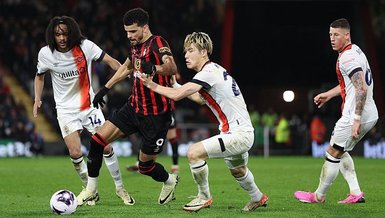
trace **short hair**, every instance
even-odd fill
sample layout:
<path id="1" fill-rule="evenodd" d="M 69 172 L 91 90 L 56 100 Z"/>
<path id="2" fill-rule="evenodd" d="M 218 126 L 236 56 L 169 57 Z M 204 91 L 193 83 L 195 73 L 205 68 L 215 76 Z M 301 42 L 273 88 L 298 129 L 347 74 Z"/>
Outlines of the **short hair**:
<path id="1" fill-rule="evenodd" d="M 330 27 L 335 28 L 341 28 L 345 29 L 350 30 L 350 25 L 347 19 L 343 18 L 339 18 L 341 19 L 338 19 L 334 21 L 330 24 Z"/>
<path id="2" fill-rule="evenodd" d="M 57 49 L 57 45 L 56 42 L 54 38 L 55 34 L 55 28 L 60 24 L 64 24 L 67 26 L 68 32 L 68 46 L 71 50 L 75 45 L 80 45 L 83 40 L 87 38 L 86 37 L 82 35 L 80 28 L 78 24 L 75 20 L 74 18 L 66 16 L 54 16 L 50 21 L 46 29 L 45 34 L 46 42 L 50 49 L 51 49 L 52 53 L 56 47 Z"/>
<path id="3" fill-rule="evenodd" d="M 186 49 L 192 44 L 194 44 L 200 51 L 205 49 L 207 51 L 208 55 L 211 55 L 213 50 L 213 45 L 212 41 L 209 36 L 209 35 L 203 32 L 194 32 L 192 33 L 187 35 L 184 41 L 184 50 L 186 53 Z"/>
<path id="4" fill-rule="evenodd" d="M 141 8 L 135 8 L 128 11 L 124 14 L 123 21 L 124 25 L 128 26 L 130 25 L 137 24 L 137 25 L 142 27 L 147 24 L 148 24 L 149 20 L 149 16 L 148 12 Z"/>

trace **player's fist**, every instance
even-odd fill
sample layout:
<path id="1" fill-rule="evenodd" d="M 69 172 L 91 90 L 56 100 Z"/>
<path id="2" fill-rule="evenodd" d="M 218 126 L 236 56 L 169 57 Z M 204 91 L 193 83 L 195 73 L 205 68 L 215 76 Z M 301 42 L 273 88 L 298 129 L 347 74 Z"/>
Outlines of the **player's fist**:
<path id="1" fill-rule="evenodd" d="M 100 108 L 104 107 L 104 106 L 106 103 L 103 98 L 108 92 L 110 90 L 104 86 L 102 86 L 104 87 L 100 89 L 95 96 L 92 103 L 95 108 L 99 108 L 99 105 L 102 107 Z"/>
<path id="2" fill-rule="evenodd" d="M 141 68 L 143 73 L 153 75 L 156 73 L 156 68 L 154 64 L 150 62 L 142 61 L 141 62 Z"/>

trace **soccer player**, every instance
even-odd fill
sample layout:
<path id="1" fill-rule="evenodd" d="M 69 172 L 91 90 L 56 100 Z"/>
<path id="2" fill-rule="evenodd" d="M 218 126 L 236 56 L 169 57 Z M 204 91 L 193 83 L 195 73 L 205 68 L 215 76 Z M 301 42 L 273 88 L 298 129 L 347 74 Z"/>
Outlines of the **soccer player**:
<path id="1" fill-rule="evenodd" d="M 82 155 L 81 146 L 80 135 L 83 129 L 86 129 L 93 134 L 104 123 L 105 119 L 101 109 L 94 108 L 91 103 L 94 93 L 91 87 L 91 69 L 92 61 L 104 62 L 116 71 L 121 66 L 119 62 L 106 53 L 94 43 L 83 36 L 80 30 L 78 23 L 72 17 L 62 16 L 56 16 L 51 19 L 46 29 L 46 41 L 47 45 L 41 48 L 38 54 L 37 72 L 34 83 L 35 100 L 33 107 L 33 115 L 37 118 L 38 110 L 42 104 L 41 98 L 44 85 L 44 77 L 47 72 L 51 74 L 58 121 L 64 141 L 68 149 L 71 160 L 85 187 L 88 181 L 87 175 L 87 167 Z M 114 181 L 116 188 L 116 194 L 123 200 L 124 204 L 132 205 L 134 202 L 124 187 L 117 157 L 114 153 L 112 148 L 109 144 L 103 150 L 105 163 Z M 93 205 L 99 198 L 97 193 L 88 200 L 91 201 L 87 203 Z"/>
<path id="2" fill-rule="evenodd" d="M 191 145 L 188 150 L 187 155 L 193 178 L 198 187 L 198 195 L 190 202 L 184 205 L 183 209 L 187 211 L 197 211 L 203 208 L 209 207 L 213 201 L 209 188 L 208 176 L 209 172 L 208 165 L 206 161 L 209 158 L 224 158 L 230 172 L 243 189 L 248 193 L 251 199 L 243 208 L 244 211 L 252 211 L 259 207 L 267 205 L 268 197 L 260 191 L 255 182 L 253 174 L 247 167 L 249 151 L 253 144 L 254 132 L 243 96 L 235 80 L 228 74 L 227 70 L 215 63 L 210 61 L 209 57 L 212 53 L 213 47 L 211 39 L 206 33 L 200 32 L 194 32 L 186 36 L 184 43 L 185 58 L 187 67 L 197 72 L 191 81 L 182 86 L 174 82 L 173 87 L 175 88 L 161 86 L 152 80 L 151 76 L 143 74 L 140 77 L 148 88 L 173 100 L 177 101 L 186 97 L 202 105 L 206 104 L 218 119 L 220 134 L 209 138 Z"/>
<path id="3" fill-rule="evenodd" d="M 378 114 L 375 102 L 373 98 L 373 82 L 372 73 L 366 57 L 362 50 L 356 45 L 351 43 L 350 28 L 350 23 L 345 19 L 341 18 L 334 21 L 330 24 L 329 33 L 332 49 L 339 53 L 336 70 L 339 83 L 340 84 L 326 92 L 321 93 L 314 97 L 314 102 L 319 108 L 335 96 L 342 96 L 342 116 L 336 123 L 330 141 L 330 145 L 327 150 L 325 156 L 325 161 L 322 168 L 318 187 L 315 192 L 308 192 L 298 191 L 294 193 L 294 197 L 302 202 L 309 203 L 323 203 L 326 198 L 326 194 L 328 190 L 340 171 L 350 187 L 350 193 L 347 198 L 338 202 L 342 204 L 348 204 L 361 203 L 365 202 L 364 194 L 361 190 L 356 175 L 353 161 L 349 153 L 368 131 L 374 127 L 378 119 Z"/>
<path id="4" fill-rule="evenodd" d="M 123 18 L 124 29 L 130 42 L 128 58 L 113 76 L 96 95 L 93 102 L 96 107 L 104 105 L 103 96 L 107 94 L 110 88 L 115 84 L 130 75 L 133 82 L 132 92 L 128 101 L 105 122 L 91 138 L 90 143 L 90 150 L 88 156 L 88 183 L 86 188 L 77 196 L 78 204 L 81 205 L 89 198 L 94 195 L 97 189 L 97 182 L 102 161 L 102 152 L 105 146 L 119 138 L 125 137 L 134 133 L 139 133 L 142 142 L 139 153 L 139 172 L 150 177 L 157 182 L 162 182 L 163 186 L 158 201 L 159 204 L 163 205 L 174 199 L 174 193 L 179 177 L 173 174 L 169 174 L 160 163 L 156 162 L 157 155 L 161 153 L 166 139 L 166 135 L 171 122 L 171 103 L 170 99 L 156 93 L 145 87 L 139 77 L 141 72 L 153 75 L 155 80 L 162 85 L 166 86 L 170 86 L 170 76 L 176 74 L 177 68 L 171 50 L 166 40 L 161 37 L 151 33 L 149 25 L 149 13 L 141 8 L 135 8 L 126 12 Z"/>

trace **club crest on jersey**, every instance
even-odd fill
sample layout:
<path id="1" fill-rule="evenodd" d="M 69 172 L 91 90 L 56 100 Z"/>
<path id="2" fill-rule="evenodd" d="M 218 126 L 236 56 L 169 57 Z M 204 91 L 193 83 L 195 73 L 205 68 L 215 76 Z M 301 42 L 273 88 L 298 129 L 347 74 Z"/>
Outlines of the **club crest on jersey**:
<path id="1" fill-rule="evenodd" d="M 140 59 L 136 59 L 134 65 L 134 67 L 136 71 L 140 71 L 141 64 L 141 60 Z"/>
<path id="2" fill-rule="evenodd" d="M 77 57 L 76 56 L 75 63 L 81 63 L 83 61 L 83 57 L 81 56 Z"/>
<path id="3" fill-rule="evenodd" d="M 171 53 L 171 50 L 167 47 L 161 47 L 160 49 L 159 47 L 159 52 L 162 53 L 166 53 L 167 52 Z"/>

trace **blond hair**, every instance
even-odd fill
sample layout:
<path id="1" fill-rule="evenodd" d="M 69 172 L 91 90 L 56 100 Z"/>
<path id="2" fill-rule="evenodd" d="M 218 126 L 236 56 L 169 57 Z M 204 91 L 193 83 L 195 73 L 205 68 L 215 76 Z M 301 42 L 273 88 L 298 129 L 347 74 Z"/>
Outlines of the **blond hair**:
<path id="1" fill-rule="evenodd" d="M 203 32 L 194 32 L 192 33 L 187 35 L 184 41 L 184 49 L 185 53 L 187 49 L 191 44 L 193 44 L 197 47 L 199 51 L 204 50 L 206 50 L 209 56 L 210 54 L 211 56 L 213 49 L 213 44 L 208 34 L 207 34 Z"/>

